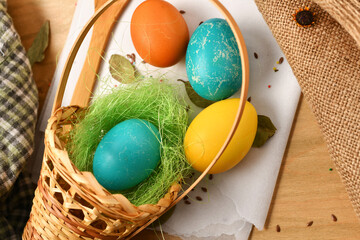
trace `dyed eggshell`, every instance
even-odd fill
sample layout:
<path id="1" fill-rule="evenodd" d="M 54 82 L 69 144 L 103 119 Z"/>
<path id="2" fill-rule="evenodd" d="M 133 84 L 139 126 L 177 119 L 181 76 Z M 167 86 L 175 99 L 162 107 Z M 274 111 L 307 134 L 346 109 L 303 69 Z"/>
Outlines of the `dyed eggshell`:
<path id="1" fill-rule="evenodd" d="M 160 135 L 158 129 L 148 121 L 136 119 L 130 119 L 118 124 L 107 133 L 100 142 L 95 153 L 93 163 L 93 172 L 95 177 L 102 186 L 111 191 L 122 191 L 133 187 L 146 179 L 156 167 L 160 159 Z"/>
<path id="2" fill-rule="evenodd" d="M 234 122 L 239 104 L 239 99 L 234 98 L 220 101 L 211 105 L 202 111 L 191 123 L 186 133 L 184 141 L 185 154 L 187 159 L 194 169 L 198 171 L 203 172 L 215 157 L 224 143 L 229 133 Z M 257 114 L 255 109 L 250 102 L 246 102 L 244 112 L 234 136 L 223 154 L 214 166 L 209 173 L 220 173 L 228 170 L 232 168 L 241 161 L 250 149 L 255 137 L 257 129 Z"/>
<path id="3" fill-rule="evenodd" d="M 213 18 L 202 23 L 194 32 L 189 42 L 186 55 L 186 70 L 191 85 L 196 92 L 205 99 L 216 101 L 224 99 L 231 96 L 240 89 L 242 81 L 242 76 L 241 61 L 238 46 L 234 34 L 225 19 Z"/>
<path id="4" fill-rule="evenodd" d="M 189 33 L 187 25 L 183 17 L 175 7 L 166 1 L 160 0 L 147 0 L 140 4 L 135 10 L 132 16 L 130 30 L 133 43 L 139 55 L 148 63 L 157 67 L 168 67 L 173 65 L 180 61 L 185 56 L 187 45 L 189 41 Z"/>

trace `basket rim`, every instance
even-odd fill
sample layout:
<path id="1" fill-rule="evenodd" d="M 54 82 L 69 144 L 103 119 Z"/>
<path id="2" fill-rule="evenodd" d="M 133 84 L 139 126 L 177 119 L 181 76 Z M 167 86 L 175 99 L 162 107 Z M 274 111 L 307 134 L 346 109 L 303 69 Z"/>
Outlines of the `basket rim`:
<path id="1" fill-rule="evenodd" d="M 51 158 L 53 165 L 57 168 L 58 174 L 68 182 L 73 183 L 72 187 L 76 188 L 78 194 L 91 204 L 97 205 L 101 201 L 103 205 L 107 203 L 111 206 L 116 205 L 116 202 L 120 201 L 123 205 L 127 207 L 126 212 L 128 213 L 122 217 L 128 217 L 133 216 L 134 219 L 141 215 L 143 210 L 147 208 L 155 207 L 164 208 L 164 201 L 162 197 L 156 204 L 145 204 L 138 206 L 136 206 L 129 201 L 125 196 L 119 193 L 115 194 L 112 194 L 98 183 L 92 172 L 79 171 L 70 159 L 65 149 L 59 148 L 60 143 L 56 139 L 58 136 L 56 132 L 57 130 L 57 126 L 62 123 L 62 120 L 65 120 L 72 116 L 67 113 L 65 115 L 65 119 L 61 119 L 63 111 L 69 110 L 72 114 L 76 114 L 79 111 L 83 110 L 84 108 L 77 106 L 69 106 L 67 107 L 61 107 L 60 109 L 56 110 L 52 117 L 49 119 L 47 128 L 45 134 L 45 151 L 46 155 L 44 158 L 44 162 L 46 162 L 46 157 Z M 175 183 L 168 189 L 168 194 L 176 195 L 181 189 L 179 183 Z M 92 191 L 85 193 L 82 188 L 90 185 Z M 119 217 L 120 211 L 115 214 L 108 212 L 108 216 Z M 107 212 L 106 207 L 102 211 Z M 100 206 L 100 210 L 104 207 Z"/>

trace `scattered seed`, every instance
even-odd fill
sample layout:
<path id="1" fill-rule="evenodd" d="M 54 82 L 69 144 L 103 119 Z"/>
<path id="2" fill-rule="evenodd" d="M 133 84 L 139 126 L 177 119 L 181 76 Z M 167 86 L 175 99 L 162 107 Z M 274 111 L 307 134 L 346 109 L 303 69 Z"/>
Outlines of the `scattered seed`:
<path id="1" fill-rule="evenodd" d="M 202 21 L 198 24 L 200 25 L 204 22 Z"/>
<path id="2" fill-rule="evenodd" d="M 281 229 L 279 225 L 276 225 L 276 231 L 279 232 L 281 231 Z"/>
<path id="3" fill-rule="evenodd" d="M 275 67 L 273 67 L 274 72 L 278 72 L 279 70 Z"/>
<path id="4" fill-rule="evenodd" d="M 185 201 L 186 199 L 187 201 L 189 197 L 186 195 L 183 199 Z"/>
<path id="5" fill-rule="evenodd" d="M 252 96 L 248 97 L 247 101 L 250 102 L 251 102 L 251 97 Z"/>
<path id="6" fill-rule="evenodd" d="M 202 199 L 199 195 L 198 197 L 197 195 L 196 200 L 201 201 L 202 201 Z"/>
<path id="7" fill-rule="evenodd" d="M 190 108 L 189 104 L 188 106 L 187 104 L 186 111 L 187 112 L 189 112 Z M 190 178 L 192 178 L 194 176 L 192 175 Z"/>
<path id="8" fill-rule="evenodd" d="M 187 13 L 183 10 L 178 11 L 182 14 Z"/>
<path id="9" fill-rule="evenodd" d="M 191 202 L 187 200 L 186 199 L 184 203 L 188 205 L 192 204 L 191 203 Z"/>
<path id="10" fill-rule="evenodd" d="M 278 60 L 278 64 L 282 64 L 284 60 L 284 58 L 282 57 Z"/>
<path id="11" fill-rule="evenodd" d="M 255 51 L 254 54 L 255 59 L 258 59 L 258 55 Z"/>
<path id="12" fill-rule="evenodd" d="M 207 188 L 203 187 L 201 187 L 201 189 L 203 192 L 207 192 Z"/>
<path id="13" fill-rule="evenodd" d="M 141 63 L 146 64 L 146 61 L 144 60 L 141 61 L 143 62 Z"/>
<path id="14" fill-rule="evenodd" d="M 333 168 L 329 168 L 329 171 L 333 171 Z"/>
<path id="15" fill-rule="evenodd" d="M 212 180 L 213 178 L 213 174 L 209 174 L 209 180 Z"/>
<path id="16" fill-rule="evenodd" d="M 309 221 L 311 222 L 308 222 L 307 226 L 309 227 L 313 225 L 313 221 Z"/>
<path id="17" fill-rule="evenodd" d="M 333 214 L 331 215 L 334 222 L 337 222 L 337 217 Z"/>

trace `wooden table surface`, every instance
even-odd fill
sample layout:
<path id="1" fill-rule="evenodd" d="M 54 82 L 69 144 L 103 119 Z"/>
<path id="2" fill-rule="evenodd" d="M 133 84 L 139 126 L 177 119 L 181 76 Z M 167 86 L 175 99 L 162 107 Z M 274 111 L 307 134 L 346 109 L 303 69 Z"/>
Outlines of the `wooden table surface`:
<path id="1" fill-rule="evenodd" d="M 336 170 L 330 171 L 334 166 L 330 158 L 322 135 L 308 104 L 301 98 L 294 124 L 280 171 L 271 206 L 269 212 L 264 231 L 253 230 L 250 239 L 256 240 L 262 239 L 360 239 L 360 222 L 356 217 L 341 180 Z M 37 32 L 45 20 L 50 20 L 51 30 L 50 44 L 45 59 L 42 63 L 34 65 L 34 77 L 39 88 L 40 106 L 42 106 L 55 69 L 58 57 L 65 42 L 77 0 L 8 0 L 8 8 L 18 32 L 26 49 L 30 46 Z M 139 235 L 136 239 L 159 239 L 151 230 Z M 278 224 L 282 228 L 280 232 L 275 231 Z M 166 239 L 174 240 L 179 238 L 165 236 Z M 332 213 L 339 219 L 333 222 Z M 314 224 L 308 228 L 307 224 L 312 220 Z"/>

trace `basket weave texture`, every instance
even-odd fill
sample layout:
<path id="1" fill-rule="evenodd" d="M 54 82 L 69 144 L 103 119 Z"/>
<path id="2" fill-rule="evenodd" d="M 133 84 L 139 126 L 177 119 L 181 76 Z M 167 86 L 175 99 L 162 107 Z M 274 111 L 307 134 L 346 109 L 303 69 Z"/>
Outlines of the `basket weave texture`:
<path id="1" fill-rule="evenodd" d="M 154 205 L 146 204 L 137 207 L 130 203 L 128 199 L 120 194 L 111 194 L 99 184 L 91 172 L 80 172 L 74 165 L 69 158 L 65 148 L 69 131 L 74 128 L 74 123 L 79 116 L 84 116 L 86 109 L 73 106 L 58 109 L 49 120 L 45 135 L 45 152 L 42 167 L 30 217 L 23 234 L 23 239 L 59 239 L 63 240 L 72 239 L 119 239 L 124 238 L 167 209 L 176 198 L 181 188 L 178 183 L 174 183 L 170 188 L 167 194 Z"/>
<path id="2" fill-rule="evenodd" d="M 234 19 L 224 6 L 217 0 L 210 0 L 227 20 L 235 36 L 239 47 L 243 73 L 239 107 L 232 128 L 218 153 L 203 173 L 178 197 L 181 187 L 179 183 L 174 183 L 156 205 L 148 204 L 137 206 L 132 205 L 127 198 L 120 194 L 111 194 L 99 184 L 92 173 L 79 171 L 70 160 L 65 148 L 69 132 L 75 127 L 74 123 L 85 115 L 87 109 L 78 106 L 60 107 L 71 68 L 81 44 L 89 31 L 96 21 L 110 6 L 116 2 L 123 6 L 131 0 L 108 0 L 92 17 L 84 27 L 77 38 L 69 55 L 60 79 L 57 93 L 55 97 L 53 109 L 57 109 L 49 119 L 45 135 L 45 147 L 43 163 L 30 217 L 23 234 L 23 239 L 57 239 L 61 240 L 76 239 L 120 239 L 132 237 L 155 220 L 170 207 L 178 202 L 201 181 L 223 153 L 233 137 L 238 126 L 245 106 L 249 84 L 249 63 L 244 39 Z"/>

